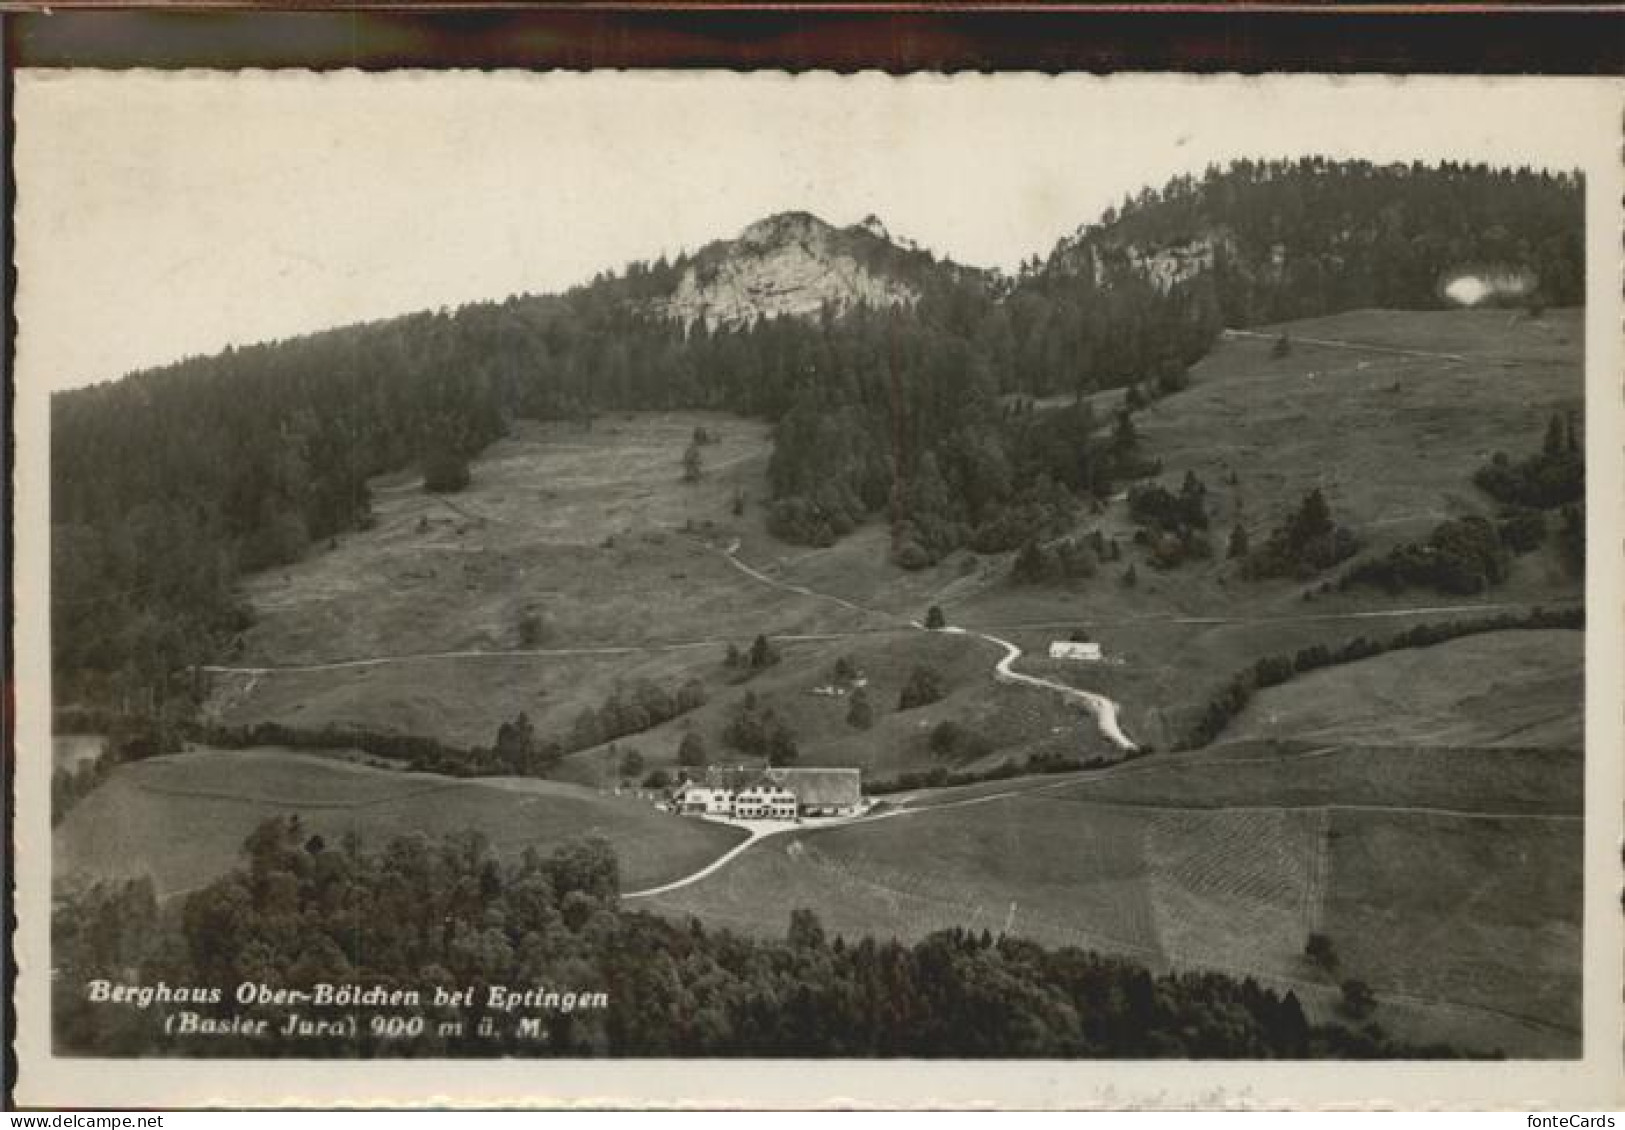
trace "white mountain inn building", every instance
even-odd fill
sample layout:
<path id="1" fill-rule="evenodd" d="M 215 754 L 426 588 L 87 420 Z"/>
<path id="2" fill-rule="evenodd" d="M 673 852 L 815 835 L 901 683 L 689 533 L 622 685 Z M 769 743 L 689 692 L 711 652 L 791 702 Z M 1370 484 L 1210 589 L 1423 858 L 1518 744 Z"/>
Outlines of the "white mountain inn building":
<path id="1" fill-rule="evenodd" d="M 739 819 L 792 820 L 807 816 L 850 816 L 862 811 L 861 770 L 840 768 L 776 768 L 718 767 L 707 770 L 704 781 L 684 781 L 674 795 L 674 806 L 680 814 L 702 816 L 728 816 Z"/>

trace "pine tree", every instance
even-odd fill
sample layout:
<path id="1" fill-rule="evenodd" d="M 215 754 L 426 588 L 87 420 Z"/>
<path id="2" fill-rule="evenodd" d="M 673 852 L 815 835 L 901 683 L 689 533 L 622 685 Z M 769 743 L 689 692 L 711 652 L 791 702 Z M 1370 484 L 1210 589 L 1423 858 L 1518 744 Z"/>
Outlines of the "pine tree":
<path id="1" fill-rule="evenodd" d="M 1288 546 L 1294 551 L 1299 551 L 1313 542 L 1332 533 L 1333 527 L 1329 506 L 1318 486 L 1306 494 L 1297 512 L 1291 517 L 1286 532 Z"/>
<path id="2" fill-rule="evenodd" d="M 1562 414 L 1554 414 L 1549 420 L 1543 444 L 1543 452 L 1548 456 L 1560 455 L 1569 446 L 1565 434 L 1565 423 Z"/>
<path id="3" fill-rule="evenodd" d="M 1242 559 L 1246 557 L 1249 551 L 1248 538 L 1245 527 L 1238 522 L 1233 527 L 1230 537 L 1227 558 L 1234 560 Z"/>
<path id="4" fill-rule="evenodd" d="M 435 493 L 454 493 L 467 488 L 471 481 L 471 473 L 468 459 L 450 446 L 438 445 L 423 458 L 422 470 L 424 490 Z"/>
<path id="5" fill-rule="evenodd" d="M 677 757 L 678 763 L 682 766 L 692 768 L 702 767 L 707 764 L 708 757 L 704 741 L 698 732 L 689 731 L 683 738 L 679 746 Z"/>
<path id="6" fill-rule="evenodd" d="M 786 940 L 791 949 L 824 949 L 827 943 L 824 929 L 815 912 L 807 908 L 796 908 L 791 911 Z"/>
<path id="7" fill-rule="evenodd" d="M 943 679 L 940 673 L 928 666 L 920 665 L 914 667 L 899 696 L 899 710 L 907 710 L 933 703 L 941 699 L 944 693 Z"/>
<path id="8" fill-rule="evenodd" d="M 1041 582 L 1045 579 L 1047 572 L 1045 555 L 1036 538 L 1029 538 L 1022 546 L 1011 567 L 1012 577 L 1019 583 L 1032 584 Z"/>
<path id="9" fill-rule="evenodd" d="M 625 751 L 620 760 L 619 767 L 620 776 L 624 780 L 635 780 L 643 773 L 644 763 L 642 756 L 636 749 Z"/>
<path id="10" fill-rule="evenodd" d="M 755 639 L 749 653 L 749 666 L 754 670 L 760 670 L 778 663 L 780 659 L 780 654 L 764 635 L 759 634 Z"/>
<path id="11" fill-rule="evenodd" d="M 872 726 L 874 719 L 873 709 L 868 694 L 864 688 L 858 688 L 851 693 L 846 720 L 847 724 L 855 729 L 866 730 Z"/>

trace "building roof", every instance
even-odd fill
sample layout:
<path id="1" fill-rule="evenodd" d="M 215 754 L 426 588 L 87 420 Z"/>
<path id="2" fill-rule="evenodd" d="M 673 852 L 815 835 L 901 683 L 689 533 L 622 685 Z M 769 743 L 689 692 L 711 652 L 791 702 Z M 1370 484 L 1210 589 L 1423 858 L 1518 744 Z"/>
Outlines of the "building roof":
<path id="1" fill-rule="evenodd" d="M 761 769 L 753 766 L 733 765 L 731 766 L 710 766 L 705 769 L 705 784 L 708 788 L 736 792 L 763 781 L 763 773 Z"/>
<path id="2" fill-rule="evenodd" d="M 1099 658 L 1102 654 L 1102 646 L 1097 642 L 1061 641 L 1052 641 L 1049 647 L 1049 655 L 1053 658 Z"/>
<path id="3" fill-rule="evenodd" d="M 859 804 L 861 797 L 861 770 L 850 768 L 775 768 L 767 770 L 768 777 L 794 792 L 800 804 L 814 806 L 846 806 Z"/>
<path id="4" fill-rule="evenodd" d="M 737 793 L 748 788 L 767 786 L 784 788 L 794 793 L 800 804 L 810 806 L 854 806 L 861 802 L 861 771 L 854 768 L 762 768 L 742 766 L 714 766 L 707 769 L 705 787 Z"/>

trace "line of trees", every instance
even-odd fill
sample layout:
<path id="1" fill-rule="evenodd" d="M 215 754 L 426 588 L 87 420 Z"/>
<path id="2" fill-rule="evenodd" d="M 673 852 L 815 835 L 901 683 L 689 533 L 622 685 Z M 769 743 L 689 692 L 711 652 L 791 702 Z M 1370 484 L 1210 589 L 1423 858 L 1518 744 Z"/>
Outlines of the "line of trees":
<path id="1" fill-rule="evenodd" d="M 1213 694 L 1177 750 L 1198 749 L 1216 740 L 1233 719 L 1245 709 L 1256 691 L 1282 684 L 1297 676 L 1327 667 L 1364 660 L 1394 650 L 1427 647 L 1476 634 L 1507 630 L 1584 629 L 1585 615 L 1583 608 L 1552 610 L 1538 608 L 1524 614 L 1503 613 L 1489 618 L 1463 619 L 1418 625 L 1381 641 L 1359 636 L 1336 648 L 1316 644 L 1291 654 L 1266 655 L 1235 674 Z"/>
<path id="2" fill-rule="evenodd" d="M 477 833 L 399 837 L 371 851 L 353 834 L 333 845 L 309 833 L 296 816 L 265 821 L 248 837 L 235 870 L 183 899 L 177 915 L 161 914 L 149 881 L 113 882 L 64 893 L 53 906 L 53 1017 L 56 1046 L 69 1054 L 113 1056 L 301 1057 L 684 1057 L 1154 1058 L 1453 1057 L 1458 1049 L 1397 1043 L 1376 1026 L 1312 1025 L 1295 995 L 1212 972 L 1152 973 L 1136 963 L 1071 947 L 1052 949 L 1015 937 L 955 928 L 914 942 L 830 936 L 814 912 L 797 908 L 780 938 L 753 938 L 628 910 L 619 902 L 619 862 L 605 841 L 590 839 L 504 861 Z M 421 1037 L 389 1040 L 369 1031 L 301 1039 L 278 1035 L 285 1009 L 234 1003 L 230 991 L 244 981 L 306 991 L 321 982 L 419 990 L 474 988 L 472 1003 L 416 1009 L 426 1022 Z M 214 1034 L 204 1041 L 166 1033 L 152 1010 L 99 1008 L 84 990 L 93 979 L 221 988 L 226 1003 L 194 1011 L 270 1021 L 270 1035 Z M 553 987 L 602 996 L 601 1007 L 546 1012 L 534 1038 L 519 1037 L 513 1015 L 486 1009 L 486 989 L 493 985 Z M 489 1016 L 494 1035 L 479 1034 Z"/>
<path id="3" fill-rule="evenodd" d="M 404 763 L 414 770 L 458 777 L 486 775 L 498 770 L 483 757 L 483 751 L 452 745 L 431 737 L 350 726 L 327 725 L 320 728 L 302 728 L 271 721 L 231 726 L 214 723 L 200 726 L 197 733 L 204 743 L 230 749 L 243 749 L 261 746 L 284 746 L 295 749 L 331 750 L 356 750 L 381 758 Z"/>
<path id="4" fill-rule="evenodd" d="M 353 750 L 404 763 L 414 770 L 458 777 L 517 775 L 547 777 L 568 753 L 586 749 L 657 726 L 700 707 L 708 698 L 702 682 L 691 678 L 672 691 L 644 679 L 630 686 L 617 685 L 601 706 L 583 708 L 564 738 L 543 738 L 524 711 L 498 725 L 491 745 L 458 746 L 432 737 L 358 727 L 330 725 L 312 730 L 270 721 L 234 726 L 207 724 L 196 728 L 201 741 L 227 748 L 279 745 L 297 749 Z"/>
<path id="5" fill-rule="evenodd" d="M 954 769 L 944 765 L 933 766 L 929 769 L 906 771 L 889 778 L 873 778 L 865 784 L 866 792 L 876 796 L 925 788 L 954 787 L 1003 780 L 1026 775 L 1059 774 L 1100 769 L 1145 755 L 1151 751 L 1143 749 L 1121 758 L 1090 757 L 1081 759 L 1069 753 L 1053 752 L 1034 752 L 1019 760 L 1008 757 L 984 770 Z"/>
<path id="6" fill-rule="evenodd" d="M 1425 541 L 1401 543 L 1380 558 L 1361 562 L 1347 571 L 1338 583 L 1342 590 L 1361 585 L 1380 587 L 1393 595 L 1412 587 L 1422 587 L 1453 595 L 1473 595 L 1505 581 L 1512 555 L 1495 523 L 1477 514 L 1449 520 L 1437 525 Z M 1512 526 L 1513 536 L 1528 536 L 1525 526 Z"/>
<path id="7" fill-rule="evenodd" d="M 617 685 L 599 708 L 585 707 L 576 716 L 566 743 L 567 751 L 581 750 L 649 729 L 699 708 L 708 700 L 704 684 L 696 678 L 689 678 L 673 692 L 645 678 L 630 686 Z"/>

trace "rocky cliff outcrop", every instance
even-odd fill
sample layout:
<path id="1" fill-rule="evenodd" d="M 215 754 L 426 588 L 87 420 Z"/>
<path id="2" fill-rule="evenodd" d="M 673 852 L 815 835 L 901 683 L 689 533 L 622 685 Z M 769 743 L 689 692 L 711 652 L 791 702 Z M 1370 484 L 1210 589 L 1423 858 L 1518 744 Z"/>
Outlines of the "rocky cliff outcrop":
<path id="1" fill-rule="evenodd" d="M 906 266 L 900 261 L 911 254 L 890 241 L 882 223 L 873 216 L 850 228 L 838 229 L 806 212 L 788 212 L 762 219 L 746 228 L 738 238 L 709 245 L 684 270 L 671 297 L 654 302 L 659 312 L 687 323 L 702 321 L 710 328 L 746 324 L 760 317 L 815 316 L 827 305 L 839 311 L 861 304 L 880 307 L 914 303 L 920 296 L 919 288 L 905 278 Z"/>

